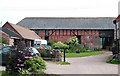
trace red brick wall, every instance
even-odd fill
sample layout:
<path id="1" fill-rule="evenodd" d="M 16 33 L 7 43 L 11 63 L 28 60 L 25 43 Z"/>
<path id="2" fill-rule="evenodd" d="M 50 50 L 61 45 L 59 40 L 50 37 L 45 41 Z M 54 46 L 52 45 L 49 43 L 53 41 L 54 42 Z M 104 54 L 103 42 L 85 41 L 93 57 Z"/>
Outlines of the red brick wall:
<path id="1" fill-rule="evenodd" d="M 96 30 L 78 30 L 78 35 L 81 35 L 81 43 L 89 44 L 87 45 L 91 48 L 92 48 L 95 47 L 93 48 L 97 47 L 97 49 L 100 45 L 100 43 L 99 32 Z M 69 41 L 70 38 L 76 35 L 73 34 L 76 34 L 77 36 L 77 30 L 71 30 L 75 32 L 70 34 L 70 30 L 67 30 L 67 37 L 66 35 L 66 31 L 65 29 L 63 34 L 63 30 L 58 30 L 57 29 L 55 33 L 54 31 L 56 30 L 50 30 L 49 31 L 49 35 L 52 35 L 50 36 L 49 36 L 49 40 L 53 40 L 65 42 L 63 41 Z M 45 30 L 40 30 L 39 32 L 39 36 L 43 39 L 45 39 Z M 53 35 L 52 32 L 54 32 Z M 58 32 L 60 31 L 60 33 Z"/>
<path id="2" fill-rule="evenodd" d="M 74 33 L 77 35 L 77 30 L 71 30 L 74 31 L 74 33 L 71 32 L 71 34 L 70 34 L 70 30 L 67 30 L 67 36 L 66 36 L 66 30 L 64 30 L 64 34 L 63 34 L 63 30 L 56 30 L 57 31 L 52 34 L 52 31 L 55 31 L 55 30 L 49 30 L 49 35 L 51 35 L 51 36 L 49 36 L 49 40 L 56 40 L 56 41 L 69 41 L 69 39 L 74 36 Z M 99 37 L 98 36 L 99 36 L 99 32 L 95 30 L 93 30 L 91 31 L 91 30 L 78 30 L 78 35 L 84 35 L 84 36 L 81 36 L 81 41 L 82 43 L 94 43 L 95 40 L 94 39 L 97 39 L 97 41 L 99 41 Z M 39 35 L 42 39 L 45 39 L 45 30 L 41 30 L 39 31 Z M 97 38 L 95 38 L 95 35 Z M 63 35 L 65 35 L 64 37 Z M 60 31 L 60 33 L 59 32 Z M 55 33 L 57 33 L 55 34 Z M 34 30 L 35 31 L 35 30 Z M 52 34 L 52 35 L 51 34 Z M 60 34 L 60 35 L 59 34 Z"/>

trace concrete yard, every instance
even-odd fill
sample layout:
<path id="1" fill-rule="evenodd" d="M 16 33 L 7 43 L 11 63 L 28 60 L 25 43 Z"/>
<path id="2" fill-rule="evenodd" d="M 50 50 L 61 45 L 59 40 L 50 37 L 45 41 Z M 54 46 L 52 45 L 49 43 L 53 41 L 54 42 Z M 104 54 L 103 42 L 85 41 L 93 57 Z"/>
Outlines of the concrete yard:
<path id="1" fill-rule="evenodd" d="M 106 63 L 107 58 L 111 55 L 111 52 L 104 52 L 104 54 L 92 56 L 86 57 L 82 57 L 70 58 L 66 58 L 66 61 L 72 63 L 69 65 L 59 65 L 53 62 L 47 62 L 47 68 L 46 73 L 49 74 L 118 74 L 118 65 L 116 64 L 110 64 Z"/>

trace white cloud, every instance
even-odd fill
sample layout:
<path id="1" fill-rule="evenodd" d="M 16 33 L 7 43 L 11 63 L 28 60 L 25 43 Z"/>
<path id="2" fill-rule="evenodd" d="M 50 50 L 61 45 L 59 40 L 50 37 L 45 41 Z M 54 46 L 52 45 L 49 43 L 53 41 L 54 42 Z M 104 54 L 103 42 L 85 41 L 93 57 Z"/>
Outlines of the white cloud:
<path id="1" fill-rule="evenodd" d="M 3 23 L 3 24 L 7 21 L 9 21 L 13 23 L 16 23 L 25 17 L 34 17 L 32 16 L 37 17 L 116 17 L 118 14 L 118 1 L 120 0 L 0 0 L 0 21 L 4 22 Z"/>

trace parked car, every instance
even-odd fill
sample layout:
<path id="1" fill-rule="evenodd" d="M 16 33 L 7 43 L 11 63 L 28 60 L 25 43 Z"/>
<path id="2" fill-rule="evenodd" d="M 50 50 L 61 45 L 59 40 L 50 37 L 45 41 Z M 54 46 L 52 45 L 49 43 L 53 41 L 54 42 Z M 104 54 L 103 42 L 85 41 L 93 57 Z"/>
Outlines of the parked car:
<path id="1" fill-rule="evenodd" d="M 0 65 L 2 65 L 6 63 L 7 63 L 8 59 L 9 60 L 8 54 L 10 51 L 10 47 L 12 46 L 5 46 L 1 48 L 0 51 Z"/>
<path id="2" fill-rule="evenodd" d="M 45 45 L 37 45 L 33 47 L 37 49 L 37 50 L 40 49 L 40 50 L 43 49 L 48 50 L 46 49 L 51 49 L 51 46 Z"/>
<path id="3" fill-rule="evenodd" d="M 47 49 L 45 46 L 41 45 L 37 45 L 33 47 L 37 49 L 37 50 L 40 49 Z"/>
<path id="4" fill-rule="evenodd" d="M 41 57 L 41 55 L 36 48 L 32 47 L 26 47 L 26 49 L 28 49 L 31 53 L 32 51 L 31 55 L 37 54 L 35 55 Z"/>
<path id="5" fill-rule="evenodd" d="M 52 49 L 52 47 L 47 45 L 43 45 L 44 47 L 48 49 Z"/>
<path id="6" fill-rule="evenodd" d="M 2 47 L 0 53 L 0 65 L 6 65 L 8 63 L 9 59 L 9 54 L 11 51 L 11 47 L 13 46 L 4 46 L 6 47 Z M 35 55 L 34 54 L 37 56 L 41 57 L 41 54 L 37 51 L 38 50 L 32 47 L 26 47 L 25 49 L 27 50 L 28 48 L 28 51 L 32 52 L 31 55 Z M 14 47 L 15 50 L 17 50 L 17 47 Z M 14 53 L 12 53 L 12 55 L 17 55 Z"/>

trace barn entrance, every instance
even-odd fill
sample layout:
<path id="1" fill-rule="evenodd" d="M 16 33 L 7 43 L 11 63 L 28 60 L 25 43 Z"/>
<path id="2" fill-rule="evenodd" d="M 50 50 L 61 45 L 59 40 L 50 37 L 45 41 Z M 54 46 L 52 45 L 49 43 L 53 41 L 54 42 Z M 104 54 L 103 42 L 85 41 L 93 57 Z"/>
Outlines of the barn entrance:
<path id="1" fill-rule="evenodd" d="M 77 35 L 78 40 L 81 45 L 81 35 Z"/>
<path id="2" fill-rule="evenodd" d="M 103 31 L 99 31 L 100 43 L 103 49 L 105 49 L 110 50 L 108 49 L 112 46 L 114 39 L 114 30 L 101 30 Z"/>
<path id="3" fill-rule="evenodd" d="M 108 49 L 112 46 L 114 38 L 112 37 L 103 37 L 105 38 L 100 38 L 100 44 L 101 44 L 103 49 Z"/>

